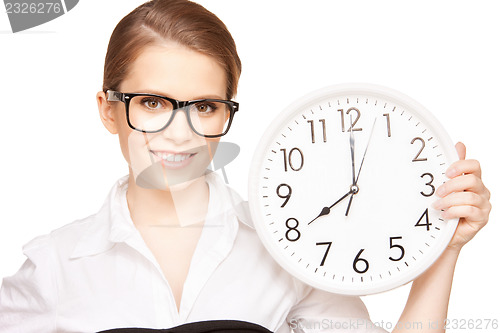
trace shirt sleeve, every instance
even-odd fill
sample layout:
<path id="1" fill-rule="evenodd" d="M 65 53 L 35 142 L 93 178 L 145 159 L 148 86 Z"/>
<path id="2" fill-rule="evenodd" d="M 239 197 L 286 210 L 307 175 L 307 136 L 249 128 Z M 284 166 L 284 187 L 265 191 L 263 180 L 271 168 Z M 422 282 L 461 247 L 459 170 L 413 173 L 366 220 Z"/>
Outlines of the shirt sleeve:
<path id="1" fill-rule="evenodd" d="M 341 332 L 358 333 L 382 333 L 387 331 L 378 326 L 371 321 L 366 307 L 360 298 L 356 296 L 347 296 L 329 293 L 324 291 L 307 286 L 296 280 L 298 295 L 302 295 L 300 301 L 292 308 L 287 317 L 287 322 L 293 333 Z"/>
<path id="2" fill-rule="evenodd" d="M 50 249 L 50 240 L 48 234 L 35 238 L 23 247 L 23 251 L 27 258 L 21 267 L 14 275 L 3 278 L 2 285 L 0 291 L 0 331 L 4 333 L 56 332 L 55 319 L 57 290 L 53 271 L 55 268 L 53 264 L 54 262 Z"/>

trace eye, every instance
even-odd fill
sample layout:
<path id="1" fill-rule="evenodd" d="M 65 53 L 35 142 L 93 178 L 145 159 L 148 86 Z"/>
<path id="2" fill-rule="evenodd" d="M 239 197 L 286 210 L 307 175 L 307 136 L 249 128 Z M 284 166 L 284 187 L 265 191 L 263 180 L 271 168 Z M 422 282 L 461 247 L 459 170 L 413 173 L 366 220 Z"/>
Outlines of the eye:
<path id="1" fill-rule="evenodd" d="M 148 98 L 143 98 L 141 102 L 142 104 L 143 105 L 149 109 L 156 110 L 164 107 L 163 102 L 161 99 L 152 97 L 146 97 Z"/>
<path id="2" fill-rule="evenodd" d="M 206 114 L 212 112 L 216 110 L 216 106 L 214 104 L 206 102 L 201 102 L 196 104 L 195 103 L 196 110 L 200 113 L 202 113 Z"/>

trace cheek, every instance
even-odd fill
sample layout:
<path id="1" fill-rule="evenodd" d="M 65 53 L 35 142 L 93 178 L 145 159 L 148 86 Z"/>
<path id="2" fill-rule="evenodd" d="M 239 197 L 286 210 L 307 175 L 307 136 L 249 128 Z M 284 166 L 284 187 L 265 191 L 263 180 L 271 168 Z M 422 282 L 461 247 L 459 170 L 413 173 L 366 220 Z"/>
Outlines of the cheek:
<path id="1" fill-rule="evenodd" d="M 116 117 L 117 121 L 119 140 L 122 153 L 130 168 L 137 170 L 146 167 L 144 161 L 150 160 L 149 158 L 147 146 L 150 139 L 147 134 L 131 129 L 128 125 L 125 114 L 121 117 Z"/>
<path id="2" fill-rule="evenodd" d="M 146 168 L 150 166 L 152 162 L 148 147 L 150 138 L 147 134 L 132 130 L 129 130 L 123 137 L 122 150 L 123 154 L 127 160 L 130 168 L 137 174 L 141 172 Z"/>

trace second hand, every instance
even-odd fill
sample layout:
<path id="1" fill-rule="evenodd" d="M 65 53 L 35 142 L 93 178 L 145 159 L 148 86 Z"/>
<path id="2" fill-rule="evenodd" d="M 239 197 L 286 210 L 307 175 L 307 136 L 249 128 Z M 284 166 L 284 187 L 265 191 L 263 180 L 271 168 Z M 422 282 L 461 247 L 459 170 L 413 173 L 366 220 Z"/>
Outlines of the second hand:
<path id="1" fill-rule="evenodd" d="M 371 141 L 375 126 L 377 118 L 375 118 L 372 127 L 370 134 L 361 163 L 354 183 L 352 187 L 353 189 L 354 187 L 356 191 L 351 195 L 345 215 L 345 216 L 349 216 L 348 215 L 354 195 L 358 193 L 359 189 L 357 185 L 357 184 L 360 174 L 368 149 L 369 145 Z"/>

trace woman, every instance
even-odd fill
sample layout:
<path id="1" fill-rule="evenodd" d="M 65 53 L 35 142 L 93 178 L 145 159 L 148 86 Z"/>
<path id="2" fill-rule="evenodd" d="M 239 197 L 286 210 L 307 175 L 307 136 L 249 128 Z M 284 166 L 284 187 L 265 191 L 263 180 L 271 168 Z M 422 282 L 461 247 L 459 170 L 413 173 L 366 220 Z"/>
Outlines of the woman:
<path id="1" fill-rule="evenodd" d="M 109 132 L 118 134 L 123 155 L 129 166 L 129 175 L 117 181 L 100 211 L 31 241 L 23 249 L 28 258 L 17 274 L 4 280 L 0 294 L 0 330 L 7 332 L 91 332 L 127 327 L 170 328 L 185 323 L 213 320 L 235 320 L 258 324 L 272 331 L 285 332 L 302 320 L 329 319 L 331 328 L 346 327 L 352 331 L 367 332 L 380 330 L 370 325 L 366 309 L 359 298 L 328 294 L 307 286 L 284 272 L 269 256 L 258 240 L 239 197 L 226 186 L 217 175 L 206 171 L 222 136 L 227 132 L 239 104 L 230 100 L 235 94 L 241 66 L 233 40 L 223 23 L 202 7 L 185 0 L 155 0 L 142 5 L 125 17 L 117 26 L 111 37 L 105 62 L 103 90 L 96 95 L 102 122 Z M 482 184 L 479 163 L 465 159 L 465 147 L 458 143 L 457 148 L 462 160 L 454 164 L 447 173 L 451 180 L 436 191 L 442 198 L 435 207 L 444 210 L 445 218 L 462 217 L 458 231 L 439 260 L 414 283 L 400 322 L 444 322 L 455 262 L 462 246 L 487 222 L 490 209 L 489 192 Z"/>

